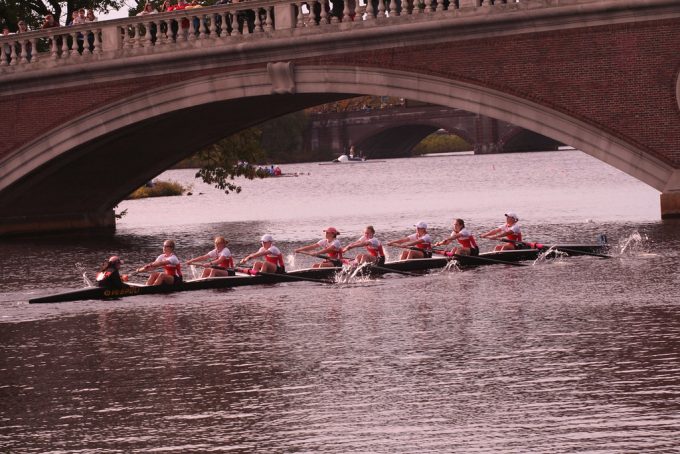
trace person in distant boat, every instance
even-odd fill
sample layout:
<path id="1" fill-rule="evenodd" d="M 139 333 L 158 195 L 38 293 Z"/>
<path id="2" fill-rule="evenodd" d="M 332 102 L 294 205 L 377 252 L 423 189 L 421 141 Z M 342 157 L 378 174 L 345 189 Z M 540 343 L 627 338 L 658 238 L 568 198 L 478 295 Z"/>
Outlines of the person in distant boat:
<path id="1" fill-rule="evenodd" d="M 262 272 L 265 273 L 276 273 L 281 274 L 285 273 L 285 266 L 282 253 L 273 243 L 273 236 L 269 234 L 266 234 L 261 237 L 261 247 L 257 252 L 250 254 L 243 258 L 239 263 L 242 265 L 255 258 L 264 257 L 264 261 L 258 261 L 253 264 L 252 271 L 254 273 Z"/>
<path id="2" fill-rule="evenodd" d="M 468 255 L 475 256 L 479 255 L 479 249 L 474 237 L 465 226 L 463 219 L 458 218 L 453 223 L 453 230 L 450 236 L 442 241 L 435 243 L 434 246 L 440 246 L 447 245 L 455 240 L 459 243 L 459 246 L 455 247 L 446 254 L 452 256 L 453 254 L 462 255 Z"/>
<path id="3" fill-rule="evenodd" d="M 417 232 L 406 237 L 386 243 L 389 245 L 404 248 L 400 257 L 400 260 L 404 260 L 422 258 L 432 258 L 432 241 L 430 236 L 427 232 L 427 225 L 423 220 L 414 225 Z"/>
<path id="4" fill-rule="evenodd" d="M 505 214 L 506 219 L 506 223 L 479 236 L 485 238 L 498 240 L 499 239 L 506 239 L 510 241 L 495 246 L 494 251 L 511 250 L 520 248 L 520 245 L 516 244 L 522 241 L 522 235 L 520 227 L 518 223 L 519 219 L 515 212 L 510 211 Z"/>
<path id="5" fill-rule="evenodd" d="M 296 253 L 305 253 L 316 256 L 325 255 L 329 257 L 322 262 L 313 265 L 313 268 L 332 267 L 337 267 L 342 266 L 342 247 L 337 237 L 341 233 L 334 227 L 329 227 L 324 230 L 325 234 L 325 238 L 320 240 L 317 242 L 307 246 L 301 247 L 295 250 Z"/>
<path id="6" fill-rule="evenodd" d="M 233 269 L 234 265 L 233 257 L 230 251 L 227 247 L 228 242 L 223 236 L 217 236 L 214 240 L 215 248 L 206 254 L 201 256 L 190 259 L 186 262 L 189 266 L 194 263 L 203 262 L 204 269 L 201 278 L 214 277 L 232 276 L 235 274 Z"/>
<path id="7" fill-rule="evenodd" d="M 355 261 L 357 264 L 368 263 L 374 263 L 378 265 L 383 265 L 385 262 L 385 254 L 381 242 L 375 236 L 375 230 L 373 226 L 370 225 L 365 228 L 364 235 L 356 241 L 349 244 L 342 249 L 342 252 L 346 252 L 353 248 L 366 247 L 368 254 L 359 254 L 355 257 Z"/>
<path id="8" fill-rule="evenodd" d="M 106 261 L 105 261 L 96 277 L 96 282 L 99 287 L 110 289 L 120 289 L 128 286 L 123 282 L 127 281 L 127 275 L 120 275 L 120 267 L 124 262 L 117 256 L 112 256 Z"/>
<path id="9" fill-rule="evenodd" d="M 173 240 L 166 240 L 163 244 L 163 254 L 159 255 L 155 261 L 141 267 L 136 271 L 141 272 L 152 270 L 159 268 L 163 268 L 164 272 L 152 272 L 147 281 L 146 285 L 180 285 L 182 281 L 181 265 L 179 260 L 174 253 L 175 243 Z"/>

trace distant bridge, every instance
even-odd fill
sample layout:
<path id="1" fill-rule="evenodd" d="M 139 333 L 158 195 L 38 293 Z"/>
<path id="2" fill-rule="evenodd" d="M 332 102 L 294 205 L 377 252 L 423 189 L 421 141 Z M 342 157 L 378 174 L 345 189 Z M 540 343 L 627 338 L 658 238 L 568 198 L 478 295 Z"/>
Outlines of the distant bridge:
<path id="1" fill-rule="evenodd" d="M 113 207 L 135 188 L 193 152 L 228 135 L 280 115 L 316 105 L 362 95 L 398 97 L 462 110 L 512 124 L 577 148 L 660 190 L 662 217 L 680 216 L 680 3 L 676 0 L 437 0 L 344 2 L 342 10 L 329 8 L 328 0 L 256 0 L 239 3 L 51 29 L 0 37 L 0 132 L 0 234 L 114 226 Z"/>
<path id="2" fill-rule="evenodd" d="M 539 151 L 556 150 L 561 143 L 554 140 L 508 123 L 462 110 L 439 106 L 418 105 L 411 107 L 391 107 L 384 109 L 367 109 L 359 111 L 315 113 L 311 115 L 311 122 L 307 146 L 313 150 L 330 150 L 337 155 L 347 151 L 353 144 L 366 156 L 372 158 L 400 157 L 409 156 L 413 148 L 427 136 L 438 130 L 443 129 L 462 138 L 469 143 L 476 154 L 481 154 L 523 151 Z"/>

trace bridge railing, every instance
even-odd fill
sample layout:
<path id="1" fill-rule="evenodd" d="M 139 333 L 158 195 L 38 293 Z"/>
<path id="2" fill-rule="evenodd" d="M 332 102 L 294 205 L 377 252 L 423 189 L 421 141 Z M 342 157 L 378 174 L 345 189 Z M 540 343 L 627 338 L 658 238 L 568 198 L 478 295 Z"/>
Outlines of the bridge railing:
<path id="1" fill-rule="evenodd" d="M 91 61 L 106 60 L 187 49 L 229 45 L 251 39 L 269 39 L 279 37 L 303 36 L 321 29 L 362 27 L 430 19 L 436 17 L 478 14 L 486 14 L 490 11 L 511 12 L 527 7 L 553 7 L 561 5 L 553 0 L 348 0 L 332 2 L 328 0 L 248 0 L 230 4 L 196 8 L 65 27 L 58 27 L 0 37 L 0 74 L 5 74 L 77 64 Z M 570 0 L 566 3 L 593 3 L 603 0 Z"/>

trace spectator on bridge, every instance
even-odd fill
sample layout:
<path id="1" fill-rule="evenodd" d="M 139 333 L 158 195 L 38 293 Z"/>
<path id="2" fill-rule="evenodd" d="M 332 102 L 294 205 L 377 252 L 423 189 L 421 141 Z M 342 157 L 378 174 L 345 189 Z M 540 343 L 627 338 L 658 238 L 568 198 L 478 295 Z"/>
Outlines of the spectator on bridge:
<path id="1" fill-rule="evenodd" d="M 0 56 L 0 61 L 9 61 L 11 54 L 11 49 L 10 44 L 4 44 L 3 47 L 4 52 L 4 56 Z M 2 31 L 2 36 L 8 36 L 12 34 L 10 31 L 8 26 L 4 25 Z"/>
<path id="2" fill-rule="evenodd" d="M 88 22 L 95 22 L 98 20 L 94 13 L 93 8 L 92 10 L 91 8 L 87 10 L 87 13 L 85 17 L 85 21 Z"/>
<path id="3" fill-rule="evenodd" d="M 26 22 L 21 19 L 18 23 L 18 29 L 16 33 L 19 34 L 24 33 L 29 31 L 27 27 Z M 31 59 L 32 49 L 32 45 L 30 41 L 25 43 L 26 57 L 29 61 Z M 21 47 L 21 43 L 17 43 L 16 54 L 20 56 L 22 51 Z"/>
<path id="4" fill-rule="evenodd" d="M 174 10 L 174 6 L 172 4 L 169 0 L 165 0 L 161 6 L 160 8 L 160 12 L 169 12 Z"/>
<path id="5" fill-rule="evenodd" d="M 136 15 L 138 16 L 142 16 L 152 14 L 157 14 L 158 12 L 153 6 L 151 3 L 146 3 L 142 11 L 141 11 Z"/>
<path id="6" fill-rule="evenodd" d="M 46 29 L 50 28 L 59 27 L 59 24 L 55 19 L 53 14 L 47 14 L 41 27 L 42 29 Z"/>

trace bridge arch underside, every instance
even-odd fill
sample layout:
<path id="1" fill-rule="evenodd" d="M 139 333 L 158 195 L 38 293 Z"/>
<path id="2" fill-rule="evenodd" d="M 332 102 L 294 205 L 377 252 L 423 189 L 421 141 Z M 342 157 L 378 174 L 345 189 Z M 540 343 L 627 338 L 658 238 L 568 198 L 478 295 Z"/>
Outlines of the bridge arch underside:
<path id="1" fill-rule="evenodd" d="M 272 83 L 266 70 L 253 70 L 207 76 L 137 94 L 74 119 L 25 146 L 0 164 L 5 170 L 0 181 L 0 210 L 4 234 L 31 230 L 88 227 L 114 223 L 110 210 L 134 189 L 178 161 L 205 146 L 233 133 L 263 121 L 307 107 L 363 94 L 401 97 L 464 110 L 505 121 L 575 147 L 623 171 L 661 191 L 675 179 L 672 166 L 589 124 L 533 102 L 489 89 L 450 79 L 378 68 L 319 66 L 295 67 L 291 91 L 287 94 L 272 94 Z"/>
<path id="2" fill-rule="evenodd" d="M 407 124 L 394 127 L 386 128 L 362 138 L 355 138 L 358 149 L 368 158 L 373 159 L 403 157 L 410 156 L 412 149 L 426 137 L 440 129 L 440 126 L 429 124 Z"/>

